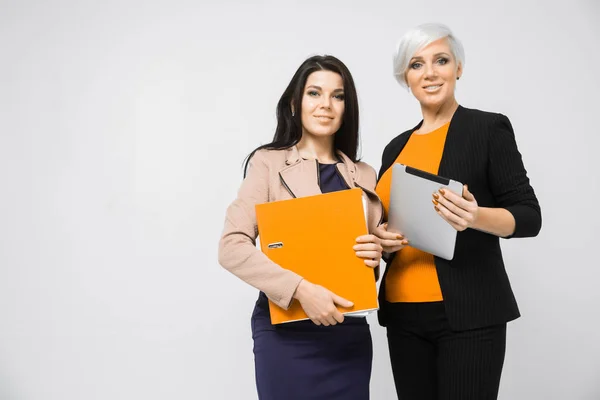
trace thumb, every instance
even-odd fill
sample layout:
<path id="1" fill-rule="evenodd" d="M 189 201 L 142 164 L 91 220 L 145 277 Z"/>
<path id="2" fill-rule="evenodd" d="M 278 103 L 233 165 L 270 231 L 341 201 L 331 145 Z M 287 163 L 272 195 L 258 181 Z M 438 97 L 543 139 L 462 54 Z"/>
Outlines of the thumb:
<path id="1" fill-rule="evenodd" d="M 333 293 L 331 293 L 332 295 L 332 299 L 334 302 L 334 303 L 339 305 L 343 307 L 351 307 L 354 305 L 353 302 L 352 302 Z"/>
<path id="2" fill-rule="evenodd" d="M 473 195 L 468 189 L 468 185 L 465 184 L 463 190 L 463 198 L 469 201 L 473 201 L 474 200 L 474 196 Z"/>

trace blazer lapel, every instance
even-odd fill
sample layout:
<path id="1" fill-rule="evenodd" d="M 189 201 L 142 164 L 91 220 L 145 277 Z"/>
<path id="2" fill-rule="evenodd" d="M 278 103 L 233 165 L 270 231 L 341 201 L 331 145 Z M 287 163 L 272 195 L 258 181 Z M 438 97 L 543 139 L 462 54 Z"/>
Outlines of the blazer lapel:
<path id="1" fill-rule="evenodd" d="M 378 181 L 384 173 L 392 166 L 414 132 L 422 125 L 423 121 L 420 122 L 420 123 L 409 131 L 408 130 L 408 134 L 402 134 L 395 139 L 394 139 L 392 147 L 387 153 L 384 160 L 382 160 L 382 165 L 379 172 Z"/>
<path id="2" fill-rule="evenodd" d="M 341 159 L 343 163 L 337 163 L 336 167 L 338 171 L 349 188 L 355 188 L 354 183 L 356 179 L 356 167 L 354 163 L 341 151 L 337 149 L 337 154 Z"/>
<path id="3" fill-rule="evenodd" d="M 303 197 L 315 195 L 322 193 L 319 186 L 318 177 L 318 164 L 317 160 L 304 160 L 300 158 L 296 146 L 294 146 L 286 150 L 286 166 L 279 173 L 280 178 L 283 185 L 290 193 L 294 197 Z"/>
<path id="4" fill-rule="evenodd" d="M 452 169 L 451 159 L 457 155 L 465 151 L 464 146 L 464 140 L 460 140 L 461 131 L 463 131 L 465 126 L 465 110 L 460 104 L 452 117 L 449 127 L 438 171 L 438 175 L 448 178 L 455 179 L 454 172 Z M 423 121 L 409 131 L 409 135 L 401 136 L 388 157 L 382 165 L 379 178 L 385 171 L 391 167 L 405 146 L 415 130 L 417 130 L 422 125 Z"/>
<path id="5" fill-rule="evenodd" d="M 438 175 L 445 177 L 445 178 L 456 179 L 455 175 L 456 171 L 453 170 L 451 162 L 454 157 L 458 154 L 462 154 L 467 150 L 464 149 L 465 141 L 460 139 L 461 132 L 464 133 L 465 126 L 465 109 L 459 105 L 452 118 L 449 126 L 443 151 L 438 170 Z"/>

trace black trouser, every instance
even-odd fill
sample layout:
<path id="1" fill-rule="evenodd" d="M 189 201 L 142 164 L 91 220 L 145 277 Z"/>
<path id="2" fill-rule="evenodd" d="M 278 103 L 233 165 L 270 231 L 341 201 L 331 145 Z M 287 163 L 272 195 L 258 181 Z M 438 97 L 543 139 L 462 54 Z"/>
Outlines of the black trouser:
<path id="1" fill-rule="evenodd" d="M 399 400 L 496 400 L 504 361 L 506 338 L 506 324 L 465 331 L 451 331 L 446 316 L 443 302 L 432 303 L 394 303 L 390 305 L 390 320 L 387 327 L 388 344 L 397 394 Z"/>

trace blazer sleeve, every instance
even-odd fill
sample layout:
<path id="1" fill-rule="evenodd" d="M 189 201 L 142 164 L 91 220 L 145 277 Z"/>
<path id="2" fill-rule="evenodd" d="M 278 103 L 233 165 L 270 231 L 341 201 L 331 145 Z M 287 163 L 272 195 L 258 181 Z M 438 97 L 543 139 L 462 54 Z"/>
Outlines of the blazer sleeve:
<path id="1" fill-rule="evenodd" d="M 262 291 L 281 308 L 285 309 L 289 307 L 296 289 L 302 279 L 298 274 L 283 268 L 273 262 L 262 252 L 256 246 L 256 239 L 258 232 L 256 220 L 255 205 L 269 201 L 269 167 L 263 155 L 259 150 L 250 160 L 247 174 L 240 187 L 237 197 L 227 209 L 223 232 L 219 244 L 218 258 L 221 265 L 230 272 L 249 284 Z"/>
<path id="2" fill-rule="evenodd" d="M 488 163 L 488 178 L 491 190 L 496 202 L 496 206 L 507 210 L 513 215 L 516 224 L 514 233 L 506 238 L 517 237 L 532 237 L 537 235 L 541 228 L 542 220 L 540 207 L 534 191 L 531 185 L 519 151 L 515 139 L 514 131 L 508 118 L 502 114 L 498 114 L 491 127 Z"/>

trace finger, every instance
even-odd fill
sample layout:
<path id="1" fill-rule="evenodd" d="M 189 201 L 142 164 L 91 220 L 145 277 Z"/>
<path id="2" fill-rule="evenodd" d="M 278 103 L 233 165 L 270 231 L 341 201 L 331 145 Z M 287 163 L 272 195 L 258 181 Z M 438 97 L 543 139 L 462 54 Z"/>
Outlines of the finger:
<path id="1" fill-rule="evenodd" d="M 357 250 L 356 255 L 358 258 L 367 259 L 377 259 L 381 257 L 381 251 L 358 251 Z"/>
<path id="2" fill-rule="evenodd" d="M 440 189 L 438 193 L 434 193 L 434 198 L 439 201 L 442 199 L 446 199 L 453 203 L 462 208 L 466 208 L 466 206 L 470 203 L 463 198 L 463 197 L 448 189 Z"/>
<path id="3" fill-rule="evenodd" d="M 364 244 L 360 244 L 353 246 L 353 248 L 356 252 L 363 251 L 380 251 L 382 250 L 382 246 L 378 243 L 368 243 Z"/>
<path id="4" fill-rule="evenodd" d="M 387 229 L 386 232 L 394 234 L 403 236 L 403 233 L 397 229 Z"/>
<path id="5" fill-rule="evenodd" d="M 336 323 L 335 322 L 335 321 L 331 315 L 327 314 L 323 314 L 322 318 L 321 316 L 321 321 L 323 321 L 323 326 L 328 326 Z"/>
<path id="6" fill-rule="evenodd" d="M 311 320 L 315 325 L 320 326 L 321 324 L 322 323 L 318 320 L 320 319 L 315 318 L 311 318 Z"/>
<path id="7" fill-rule="evenodd" d="M 334 303 L 339 305 L 343 307 L 352 307 L 354 303 L 337 295 L 333 293 L 331 293 L 332 295 L 332 299 L 334 302 Z"/>
<path id="8" fill-rule="evenodd" d="M 387 222 L 385 223 L 383 223 L 377 226 L 376 229 L 383 232 L 387 231 L 387 226 L 388 226 Z"/>
<path id="9" fill-rule="evenodd" d="M 463 188 L 463 198 L 470 202 L 474 201 L 475 199 L 474 195 L 468 190 L 468 186 L 465 184 Z"/>
<path id="10" fill-rule="evenodd" d="M 378 243 L 380 239 L 376 236 L 372 234 L 368 234 L 368 235 L 359 236 L 356 240 L 357 243 Z"/>
<path id="11" fill-rule="evenodd" d="M 397 247 L 392 247 L 385 249 L 386 252 L 391 254 L 397 252 L 401 250 L 406 246 L 395 246 Z"/>
<path id="12" fill-rule="evenodd" d="M 435 206 L 437 212 L 450 224 L 457 230 L 460 231 L 464 230 L 466 227 L 466 221 L 455 214 L 449 211 L 441 204 L 437 205 L 439 206 Z"/>
<path id="13" fill-rule="evenodd" d="M 338 323 L 342 323 L 344 320 L 344 315 L 336 309 L 336 311 L 333 315 L 333 317 Z"/>
<path id="14" fill-rule="evenodd" d="M 381 234 L 381 236 L 379 236 L 380 240 L 386 240 L 403 239 L 404 237 L 403 235 L 399 233 L 391 232 L 386 231 Z"/>
<path id="15" fill-rule="evenodd" d="M 354 249 L 359 251 L 362 250 L 375 250 L 380 248 L 380 241 L 381 243 L 380 239 L 378 242 L 360 243 L 353 246 Z"/>
<path id="16" fill-rule="evenodd" d="M 335 316 L 331 315 L 329 316 L 328 316 L 327 320 L 330 326 L 333 326 L 337 324 L 339 322 L 333 317 Z"/>
<path id="17" fill-rule="evenodd" d="M 433 205 L 441 204 L 447 209 L 461 218 L 467 218 L 471 215 L 468 211 L 453 203 L 449 199 L 439 196 L 437 201 L 433 200 Z M 466 201 L 463 199 L 459 199 L 463 202 Z M 467 202 L 464 206 L 468 206 Z"/>
<path id="18" fill-rule="evenodd" d="M 393 240 L 383 240 L 381 241 L 381 245 L 384 249 L 385 251 L 385 248 L 394 247 L 400 247 L 404 244 L 402 243 L 406 240 L 401 240 L 395 239 Z"/>
<path id="19" fill-rule="evenodd" d="M 385 239 L 393 239 L 402 238 L 404 237 L 402 233 L 389 231 L 377 228 L 376 233 L 376 235 L 380 240 Z"/>
<path id="20" fill-rule="evenodd" d="M 364 261 L 365 265 L 371 268 L 376 268 L 380 263 L 380 259 L 365 259 Z"/>
<path id="21" fill-rule="evenodd" d="M 410 242 L 405 239 L 400 242 L 401 243 L 396 245 L 390 246 L 388 247 L 384 246 L 384 251 L 388 253 L 393 253 L 398 251 L 402 249 L 408 245 L 409 243 Z"/>
<path id="22" fill-rule="evenodd" d="M 463 197 L 458 195 L 454 192 L 449 189 L 439 189 L 439 193 L 435 193 L 433 197 L 435 200 L 440 201 L 447 200 L 452 203 L 463 209 L 467 209 L 469 204 Z"/>

